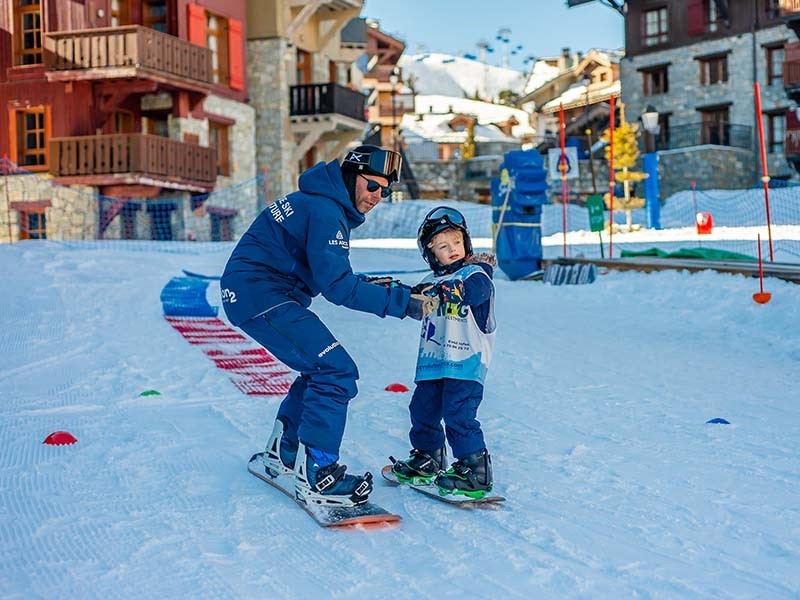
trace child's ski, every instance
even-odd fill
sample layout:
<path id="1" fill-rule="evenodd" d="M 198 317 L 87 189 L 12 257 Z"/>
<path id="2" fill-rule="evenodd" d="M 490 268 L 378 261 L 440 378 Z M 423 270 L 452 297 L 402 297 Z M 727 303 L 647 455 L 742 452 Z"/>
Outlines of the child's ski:
<path id="1" fill-rule="evenodd" d="M 296 504 L 302 508 L 322 527 L 337 528 L 359 526 L 368 529 L 389 527 L 398 525 L 401 520 L 400 516 L 389 512 L 377 505 L 370 502 L 352 507 L 340 507 L 318 506 L 309 505 L 297 499 L 294 488 L 294 478 L 290 475 L 279 476 L 273 479 L 266 471 L 262 459 L 263 453 L 257 453 L 252 456 L 248 464 L 248 471 L 263 481 L 276 488 L 294 500 Z"/>
<path id="2" fill-rule="evenodd" d="M 478 499 L 459 495 L 440 495 L 438 489 L 435 485 L 417 485 L 401 482 L 397 479 L 392 470 L 392 465 L 388 465 L 382 468 L 381 473 L 384 478 L 395 486 L 406 485 L 412 489 L 432 498 L 446 503 L 460 506 L 466 508 L 499 508 L 499 503 L 504 502 L 507 498 L 500 496 L 490 496 L 488 495 Z"/>

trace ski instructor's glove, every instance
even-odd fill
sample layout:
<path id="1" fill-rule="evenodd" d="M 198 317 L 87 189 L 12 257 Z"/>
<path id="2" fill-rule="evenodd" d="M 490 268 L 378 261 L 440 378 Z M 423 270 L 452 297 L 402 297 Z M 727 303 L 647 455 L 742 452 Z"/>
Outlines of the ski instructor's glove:
<path id="1" fill-rule="evenodd" d="M 388 288 L 392 288 L 404 285 L 400 281 L 389 276 L 371 276 L 359 275 L 359 278 L 368 283 L 382 286 Z"/>
<path id="2" fill-rule="evenodd" d="M 433 297 L 420 294 L 411 294 L 406 312 L 406 316 L 416 320 L 421 320 L 426 316 L 436 311 L 440 302 L 437 297 Z"/>

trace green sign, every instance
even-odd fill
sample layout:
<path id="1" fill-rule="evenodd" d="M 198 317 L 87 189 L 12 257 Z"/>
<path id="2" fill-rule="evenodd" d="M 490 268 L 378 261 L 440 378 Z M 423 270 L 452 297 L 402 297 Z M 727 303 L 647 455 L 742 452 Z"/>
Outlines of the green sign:
<path id="1" fill-rule="evenodd" d="M 602 195 L 598 194 L 588 195 L 586 200 L 586 204 L 589 214 L 590 230 L 593 232 L 601 232 L 604 228 L 604 212 L 605 208 Z"/>

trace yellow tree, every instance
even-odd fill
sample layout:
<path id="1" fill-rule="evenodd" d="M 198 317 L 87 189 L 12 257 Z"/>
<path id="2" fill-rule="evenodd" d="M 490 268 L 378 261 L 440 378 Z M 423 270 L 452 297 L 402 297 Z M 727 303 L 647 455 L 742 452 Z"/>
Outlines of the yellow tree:
<path id="1" fill-rule="evenodd" d="M 615 205 L 626 212 L 626 221 L 629 232 L 632 228 L 632 217 L 631 210 L 644 207 L 645 202 L 644 198 L 630 197 L 630 183 L 641 182 L 649 176 L 645 173 L 631 170 L 635 167 L 639 157 L 638 140 L 639 134 L 638 125 L 627 123 L 624 117 L 624 110 L 622 110 L 620 123 L 614 130 L 614 158 L 615 182 L 623 184 L 624 194 L 624 199 L 615 199 Z M 610 131 L 608 128 L 601 137 L 605 142 L 610 142 Z M 605 147 L 605 159 L 610 160 L 610 146 Z M 604 198 L 606 205 L 610 207 L 610 197 L 607 193 Z"/>

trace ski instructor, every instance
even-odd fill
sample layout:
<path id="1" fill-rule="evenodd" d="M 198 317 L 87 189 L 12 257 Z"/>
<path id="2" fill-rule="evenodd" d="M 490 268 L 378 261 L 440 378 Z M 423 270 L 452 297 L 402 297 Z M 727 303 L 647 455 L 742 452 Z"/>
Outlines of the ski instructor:
<path id="1" fill-rule="evenodd" d="M 314 312 L 309 310 L 312 298 L 320 294 L 334 304 L 382 316 L 423 318 L 427 297 L 411 293 L 408 287 L 375 283 L 352 272 L 349 257 L 350 230 L 364 223 L 366 214 L 391 193 L 391 184 L 399 180 L 402 160 L 397 152 L 365 145 L 348 152 L 342 162 L 319 163 L 299 175 L 299 190 L 277 200 L 257 217 L 234 248 L 221 279 L 222 302 L 228 319 L 290 368 L 300 372 L 281 404 L 263 460 L 268 476 L 294 475 L 296 495 L 307 503 L 348 506 L 364 503 L 372 489 L 372 474 L 348 475 L 345 466 L 338 463 L 348 404 L 357 393 L 358 370 L 355 362 Z"/>

